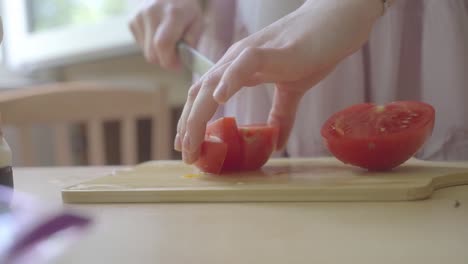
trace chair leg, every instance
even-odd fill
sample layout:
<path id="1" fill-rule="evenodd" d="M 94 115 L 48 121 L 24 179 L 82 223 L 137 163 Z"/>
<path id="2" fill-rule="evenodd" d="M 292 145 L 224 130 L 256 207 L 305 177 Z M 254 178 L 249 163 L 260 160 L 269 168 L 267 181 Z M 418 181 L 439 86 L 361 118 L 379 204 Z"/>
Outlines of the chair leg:
<path id="1" fill-rule="evenodd" d="M 88 160 L 89 164 L 94 166 L 101 165 L 105 165 L 104 143 L 103 138 L 103 132 L 102 121 L 98 120 L 93 120 L 87 123 L 88 145 L 87 143 L 88 152 Z"/>
<path id="2" fill-rule="evenodd" d="M 36 158 L 34 154 L 34 151 L 31 132 L 31 126 L 18 126 L 19 134 L 19 142 L 21 154 L 21 166 L 33 166 L 38 165 L 37 162 Z"/>
<path id="3" fill-rule="evenodd" d="M 54 126 L 54 135 L 55 133 L 54 141 L 55 161 L 57 165 L 62 166 L 69 166 L 73 165 L 71 141 L 69 132 L 69 128 L 67 124 L 58 124 Z"/>
<path id="4" fill-rule="evenodd" d="M 124 165 L 133 165 L 137 163 L 137 146 L 136 141 L 137 143 L 136 123 L 134 118 L 127 117 L 122 119 L 121 126 L 121 134 L 120 138 L 121 142 L 121 160 Z"/>

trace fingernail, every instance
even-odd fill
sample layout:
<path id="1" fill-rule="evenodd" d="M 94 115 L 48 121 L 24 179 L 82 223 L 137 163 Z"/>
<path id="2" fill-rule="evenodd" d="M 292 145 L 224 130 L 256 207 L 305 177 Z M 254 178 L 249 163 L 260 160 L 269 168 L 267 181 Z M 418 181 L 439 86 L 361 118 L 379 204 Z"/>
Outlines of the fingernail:
<path id="1" fill-rule="evenodd" d="M 192 164 L 197 160 L 195 159 L 196 153 L 193 153 L 185 152 L 183 154 L 183 159 L 186 164 Z"/>
<path id="2" fill-rule="evenodd" d="M 191 155 L 187 152 L 185 150 L 182 154 L 182 156 L 184 163 L 189 164 L 190 164 L 189 161 L 189 155 Z"/>
<path id="3" fill-rule="evenodd" d="M 174 148 L 175 150 L 180 152 L 181 150 L 182 152 L 182 144 L 180 139 L 180 135 L 177 133 L 175 137 L 174 144 Z"/>
<path id="4" fill-rule="evenodd" d="M 192 152 L 191 140 L 190 135 L 189 135 L 186 133 L 183 140 L 183 148 L 184 152 Z"/>
<path id="5" fill-rule="evenodd" d="M 213 95 L 214 99 L 220 103 L 224 103 L 226 99 L 228 86 L 224 83 L 220 83 L 216 89 L 215 90 Z"/>
<path id="6" fill-rule="evenodd" d="M 190 164 L 196 163 L 194 162 L 197 161 L 199 157 L 199 152 L 195 151 L 196 152 L 192 152 L 184 151 L 183 158 L 185 163 Z"/>
<path id="7" fill-rule="evenodd" d="M 196 43 L 196 36 L 193 34 L 188 33 L 184 38 L 186 42 L 190 45 L 195 45 Z"/>

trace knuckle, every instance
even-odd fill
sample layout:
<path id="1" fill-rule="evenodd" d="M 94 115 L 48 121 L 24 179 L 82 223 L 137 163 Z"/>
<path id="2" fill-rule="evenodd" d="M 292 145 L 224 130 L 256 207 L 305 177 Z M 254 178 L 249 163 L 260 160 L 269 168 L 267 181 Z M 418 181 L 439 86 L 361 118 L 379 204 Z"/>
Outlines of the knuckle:
<path id="1" fill-rule="evenodd" d="M 128 23 L 129 28 L 134 32 L 139 29 L 140 29 L 140 23 L 142 19 L 142 18 L 140 14 L 141 13 L 137 13 L 131 17 Z"/>
<path id="2" fill-rule="evenodd" d="M 175 17 L 181 17 L 184 13 L 184 8 L 181 7 L 173 4 L 169 4 L 165 9 L 165 14 L 171 17 L 177 18 Z"/>
<path id="3" fill-rule="evenodd" d="M 151 16 L 155 13 L 154 12 L 153 8 L 149 7 L 147 8 L 145 8 L 141 10 L 138 16 L 142 18 L 144 18 L 153 17 Z"/>
<path id="4" fill-rule="evenodd" d="M 197 97 L 199 89 L 198 86 L 192 86 L 188 91 L 188 100 L 194 101 L 196 97 Z"/>
<path id="5" fill-rule="evenodd" d="M 254 47 L 246 47 L 243 52 L 243 53 L 251 55 L 257 53 L 257 49 Z"/>
<path id="6" fill-rule="evenodd" d="M 128 24 L 128 28 L 129 28 L 133 36 L 136 37 L 136 27 L 137 27 L 135 22 L 132 19 Z"/>
<path id="7" fill-rule="evenodd" d="M 139 19 L 139 13 L 134 13 L 136 14 L 132 14 L 132 15 L 128 21 L 129 26 L 132 27 L 136 27 L 137 23 Z"/>
<path id="8" fill-rule="evenodd" d="M 145 47 L 145 49 L 144 54 L 146 59 L 151 63 L 156 63 L 157 57 L 157 56 L 154 51 L 152 47 L 150 46 L 149 46 Z"/>
<path id="9" fill-rule="evenodd" d="M 195 117 L 194 119 L 193 115 L 190 115 L 187 120 L 186 125 L 186 130 L 189 129 L 189 130 L 195 128 L 199 123 L 199 122 Z"/>
<path id="10" fill-rule="evenodd" d="M 287 53 L 296 51 L 301 48 L 298 43 L 294 41 L 294 42 L 287 43 L 287 44 L 282 47 L 281 47 L 277 49 L 279 52 L 283 52 Z"/>
<path id="11" fill-rule="evenodd" d="M 215 86 L 216 86 L 216 82 L 211 78 L 206 78 L 203 82 L 201 87 L 200 90 L 201 91 L 203 91 L 205 93 L 210 92 L 208 91 L 214 90 Z"/>
<path id="12" fill-rule="evenodd" d="M 242 45 L 243 44 L 239 41 L 235 43 L 229 47 L 226 53 L 226 54 L 230 54 L 235 52 L 240 49 L 240 48 Z"/>
<path id="13" fill-rule="evenodd" d="M 217 85 L 219 78 L 219 77 L 218 73 L 214 72 L 209 72 L 205 78 L 204 78 L 202 86 L 203 89 L 206 89 Z"/>
<path id="14" fill-rule="evenodd" d="M 183 136 L 183 131 L 184 133 L 183 128 L 182 122 L 183 121 L 179 120 L 176 130 L 177 134 L 180 134 L 178 135 Z"/>
<path id="15" fill-rule="evenodd" d="M 185 133 L 185 129 L 186 123 L 184 122 L 186 122 L 184 114 L 183 116 L 182 114 L 178 122 L 177 129 L 177 133 L 181 136 L 183 137 Z"/>
<path id="16" fill-rule="evenodd" d="M 157 14 L 158 9 L 161 9 L 161 1 L 157 0 L 148 0 L 142 2 L 136 12 L 134 16 L 133 15 L 134 19 L 142 19 L 145 17 L 151 17 L 156 14 Z"/>
<path id="17" fill-rule="evenodd" d="M 249 47 L 253 45 L 257 45 L 252 41 L 250 37 L 245 37 L 247 38 L 238 41 L 233 44 L 228 50 L 230 52 L 238 53 L 239 54 L 243 51 Z"/>
<path id="18" fill-rule="evenodd" d="M 163 8 L 164 4 L 163 1 L 157 0 L 151 0 L 147 6 L 146 10 L 150 12 L 154 12 L 159 10 Z"/>
<path id="19" fill-rule="evenodd" d="M 242 55 L 243 55 L 248 58 L 258 59 L 260 52 L 258 48 L 254 47 L 248 47 L 246 48 L 245 48 Z"/>
<path id="20" fill-rule="evenodd" d="M 166 52 L 170 51 L 169 50 L 170 44 L 171 42 L 167 34 L 162 33 L 158 33 L 160 34 L 157 34 L 154 40 L 154 44 L 158 50 L 163 50 Z"/>

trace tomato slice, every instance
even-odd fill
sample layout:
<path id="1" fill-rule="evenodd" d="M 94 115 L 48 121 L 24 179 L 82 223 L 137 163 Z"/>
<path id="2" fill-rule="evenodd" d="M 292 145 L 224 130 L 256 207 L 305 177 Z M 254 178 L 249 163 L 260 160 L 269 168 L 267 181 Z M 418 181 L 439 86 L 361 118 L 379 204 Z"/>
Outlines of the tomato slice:
<path id="1" fill-rule="evenodd" d="M 223 167 L 223 171 L 234 171 L 239 169 L 239 165 L 241 162 L 241 143 L 237 125 L 236 121 L 234 117 L 225 117 L 217 120 L 207 126 L 206 133 L 207 136 L 214 136 L 218 138 L 223 142 L 227 144 L 227 152 Z"/>
<path id="2" fill-rule="evenodd" d="M 219 174 L 223 172 L 234 172 L 250 170 L 256 170 L 263 166 L 268 160 L 275 149 L 278 135 L 279 128 L 266 125 L 250 125 L 238 127 L 235 118 L 231 117 L 225 117 L 217 120 L 207 126 L 206 133 L 206 138 L 202 145 L 200 156 L 195 165 L 202 171 L 215 174 Z"/>
<path id="3" fill-rule="evenodd" d="M 208 173 L 217 174 L 221 173 L 227 154 L 228 149 L 228 145 L 220 140 L 221 139 L 211 136 L 205 139 L 201 146 L 200 155 L 198 159 L 194 165 L 202 171 Z"/>
<path id="4" fill-rule="evenodd" d="M 241 140 L 242 157 L 242 161 L 240 165 L 240 170 L 256 170 L 262 167 L 268 160 L 275 149 L 279 131 L 278 127 L 276 127 L 265 125 L 248 125 L 239 127 L 239 132 Z"/>
<path id="5" fill-rule="evenodd" d="M 371 170 L 389 170 L 402 164 L 414 155 L 422 146 L 432 133 L 435 120 L 435 109 L 430 105 L 422 102 L 412 101 L 400 101 L 382 105 L 378 105 L 367 103 L 354 105 L 332 115 L 324 124 L 321 130 L 322 136 L 329 151 L 338 159 L 347 163 Z"/>

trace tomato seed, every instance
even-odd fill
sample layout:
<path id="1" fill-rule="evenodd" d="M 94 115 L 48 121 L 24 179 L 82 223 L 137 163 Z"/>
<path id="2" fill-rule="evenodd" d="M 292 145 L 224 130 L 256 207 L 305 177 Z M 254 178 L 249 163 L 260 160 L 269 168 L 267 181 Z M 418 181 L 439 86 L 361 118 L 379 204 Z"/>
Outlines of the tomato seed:
<path id="1" fill-rule="evenodd" d="M 383 105 L 377 105 L 375 109 L 377 113 L 383 112 L 385 110 L 385 106 Z"/>

